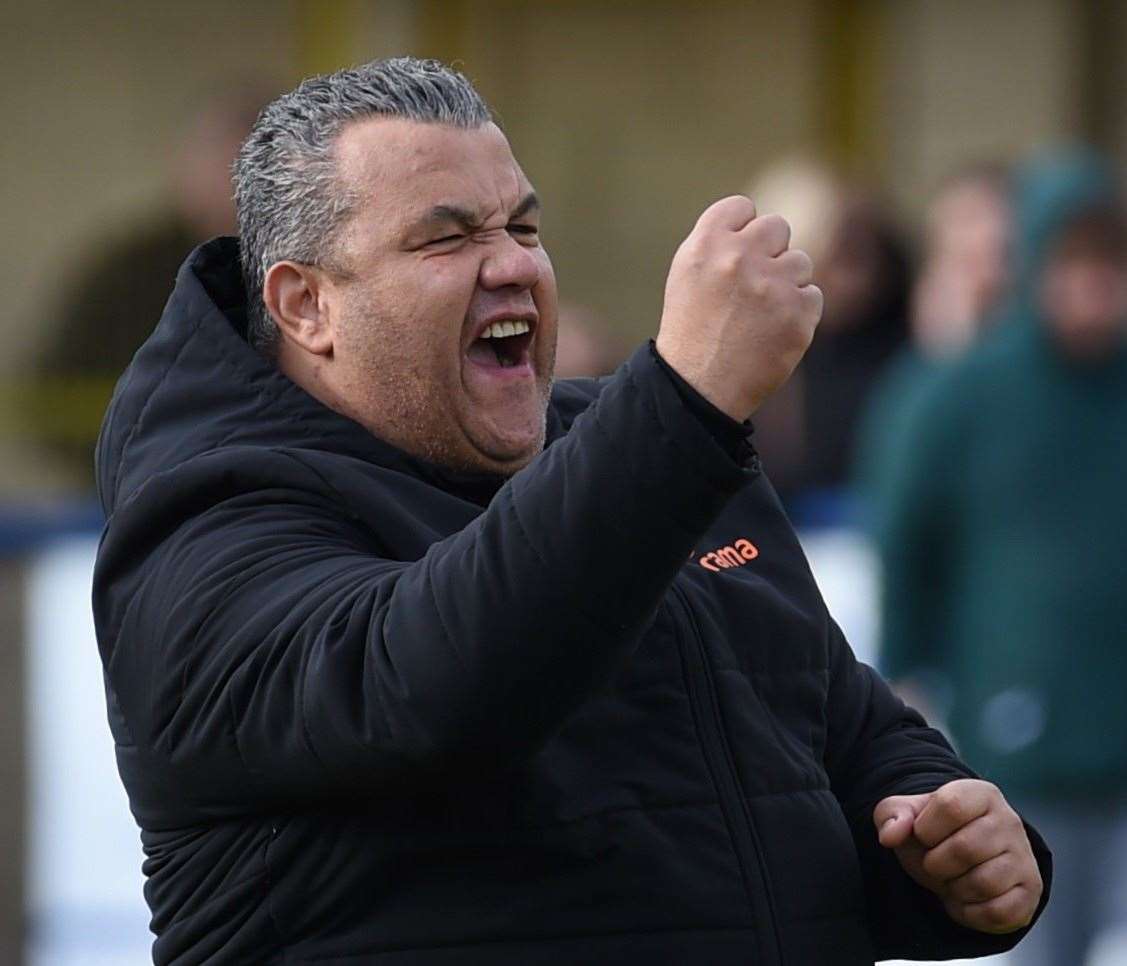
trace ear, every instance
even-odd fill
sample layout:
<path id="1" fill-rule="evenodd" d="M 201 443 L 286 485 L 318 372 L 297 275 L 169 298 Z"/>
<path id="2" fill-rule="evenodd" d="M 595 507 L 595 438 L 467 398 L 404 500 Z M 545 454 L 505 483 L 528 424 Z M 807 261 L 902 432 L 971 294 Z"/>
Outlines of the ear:
<path id="1" fill-rule="evenodd" d="M 274 263 L 266 273 L 263 289 L 263 298 L 267 309 L 275 321 L 284 337 L 306 351 L 316 355 L 329 355 L 333 348 L 332 330 L 322 289 L 322 277 L 317 267 L 288 260 Z"/>

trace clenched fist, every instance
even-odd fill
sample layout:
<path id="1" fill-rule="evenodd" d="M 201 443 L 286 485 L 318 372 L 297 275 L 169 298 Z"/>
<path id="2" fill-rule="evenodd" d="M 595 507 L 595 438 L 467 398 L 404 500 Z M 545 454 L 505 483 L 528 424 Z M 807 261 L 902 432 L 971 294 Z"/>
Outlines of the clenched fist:
<path id="1" fill-rule="evenodd" d="M 813 267 L 810 258 L 802 251 L 789 249 L 790 228 L 777 214 L 757 217 L 754 204 L 745 196 L 732 196 L 718 201 L 705 210 L 673 258 L 666 286 L 663 314 L 656 346 L 663 358 L 703 396 L 734 419 L 743 421 L 789 377 L 808 347 L 822 311 L 822 292 L 811 283 Z"/>
<path id="2" fill-rule="evenodd" d="M 1021 820 L 994 785 L 984 781 L 967 779 L 950 782 L 930 794 L 887 797 L 876 806 L 873 816 L 882 846 L 894 849 L 902 867 L 918 883 L 941 897 L 948 914 L 958 923 L 983 932 L 1008 933 L 1028 925 L 1036 912 L 1044 885 Z"/>

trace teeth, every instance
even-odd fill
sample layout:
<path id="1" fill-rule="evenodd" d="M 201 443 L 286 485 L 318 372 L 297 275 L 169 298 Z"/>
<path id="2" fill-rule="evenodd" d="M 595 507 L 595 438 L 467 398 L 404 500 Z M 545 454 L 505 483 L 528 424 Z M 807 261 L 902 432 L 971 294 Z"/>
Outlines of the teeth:
<path id="1" fill-rule="evenodd" d="M 530 332 L 530 324 L 523 320 L 506 320 L 493 323 L 482 334 L 481 338 L 505 338 Z"/>

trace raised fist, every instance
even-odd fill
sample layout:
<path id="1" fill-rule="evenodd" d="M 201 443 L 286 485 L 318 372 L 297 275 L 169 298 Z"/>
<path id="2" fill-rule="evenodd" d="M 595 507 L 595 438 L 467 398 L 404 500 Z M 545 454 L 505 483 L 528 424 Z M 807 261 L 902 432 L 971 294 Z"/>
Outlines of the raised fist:
<path id="1" fill-rule="evenodd" d="M 822 293 L 812 282 L 812 260 L 802 251 L 789 249 L 790 229 L 785 220 L 775 214 L 757 217 L 754 204 L 745 196 L 730 196 L 707 207 L 674 256 L 666 284 L 663 314 L 656 344 L 661 356 L 697 391 L 732 418 L 744 420 L 791 375 L 809 345 L 822 310 Z"/>

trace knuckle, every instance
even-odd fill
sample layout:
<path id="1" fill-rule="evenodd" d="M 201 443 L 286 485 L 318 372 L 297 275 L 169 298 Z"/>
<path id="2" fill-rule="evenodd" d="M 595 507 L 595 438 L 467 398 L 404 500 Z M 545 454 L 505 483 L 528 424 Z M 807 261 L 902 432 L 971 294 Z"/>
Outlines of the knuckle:
<path id="1" fill-rule="evenodd" d="M 997 857 L 992 863 L 992 866 L 995 871 L 995 876 L 998 880 L 1013 881 L 1017 881 L 1020 877 L 1021 863 L 1012 853 L 1006 852 Z"/>
<path id="2" fill-rule="evenodd" d="M 767 239 L 774 238 L 784 233 L 789 239 L 790 229 L 789 225 L 779 214 L 768 214 L 757 217 L 751 224 L 748 232 L 760 245 Z"/>
<path id="3" fill-rule="evenodd" d="M 744 268 L 744 261 L 741 255 L 738 251 L 730 251 L 724 253 L 715 260 L 715 265 L 718 272 L 726 279 L 732 279 L 738 277 L 743 274 Z"/>
<path id="4" fill-rule="evenodd" d="M 981 851 L 973 842 L 966 838 L 960 836 L 953 839 L 951 845 L 951 851 L 954 859 L 963 865 L 969 865 L 976 862 L 982 858 Z"/>
<path id="5" fill-rule="evenodd" d="M 991 782 L 983 780 L 975 781 L 975 788 L 976 794 L 986 801 L 987 805 L 992 811 L 1003 807 L 1012 812 L 999 787 Z"/>
<path id="6" fill-rule="evenodd" d="M 968 812 L 961 790 L 955 787 L 951 783 L 942 787 L 933 794 L 936 804 L 944 814 L 961 825 L 967 816 Z"/>
<path id="7" fill-rule="evenodd" d="M 720 199 L 714 203 L 702 213 L 698 223 L 705 222 L 706 224 L 711 220 L 711 216 L 721 214 L 734 216 L 739 215 L 754 215 L 754 205 L 750 199 L 743 195 L 731 195 Z"/>
<path id="8" fill-rule="evenodd" d="M 932 849 L 925 853 L 921 861 L 921 865 L 925 873 L 931 877 L 939 879 L 944 878 L 947 867 L 946 857 L 939 851 Z"/>
<path id="9" fill-rule="evenodd" d="M 970 902 L 982 902 L 990 900 L 998 894 L 998 889 L 995 884 L 983 881 L 972 875 L 967 877 L 966 881 L 963 885 L 963 898 Z"/>
<path id="10" fill-rule="evenodd" d="M 760 301 L 768 301 L 772 299 L 775 294 L 773 281 L 768 277 L 762 274 L 756 274 L 749 280 L 748 287 L 751 294 L 754 298 Z"/>
<path id="11" fill-rule="evenodd" d="M 948 886 L 948 894 L 954 899 L 963 903 L 972 903 L 984 901 L 990 897 L 972 882 L 968 881 L 958 880 Z"/>
<path id="12" fill-rule="evenodd" d="M 945 806 L 958 800 L 960 794 L 960 790 L 957 782 L 950 782 L 941 786 L 933 792 L 932 798 L 937 804 Z"/>
<path id="13" fill-rule="evenodd" d="M 975 830 L 979 837 L 999 843 L 1000 848 L 1007 840 L 1005 822 L 993 812 L 988 812 L 975 820 Z"/>
<path id="14" fill-rule="evenodd" d="M 1034 894 L 1023 888 L 1016 888 L 986 905 L 994 910 L 994 923 L 1000 930 L 1014 931 L 1030 924 L 1036 912 L 1037 903 Z"/>
<path id="15" fill-rule="evenodd" d="M 972 870 L 960 880 L 964 883 L 968 901 L 975 901 L 982 902 L 993 899 L 1004 892 L 1007 880 L 998 869 L 988 873 L 976 870 Z"/>
<path id="16" fill-rule="evenodd" d="M 732 194 L 721 199 L 716 204 L 727 206 L 739 210 L 749 210 L 754 209 L 754 204 L 748 195 L 741 194 Z"/>
<path id="17" fill-rule="evenodd" d="M 1014 902 L 1008 895 L 989 901 L 983 905 L 983 916 L 987 923 L 996 928 L 1004 928 L 1016 924 L 1019 917 L 1015 915 Z"/>
<path id="18" fill-rule="evenodd" d="M 706 249 L 703 236 L 699 234 L 690 234 L 679 246 L 674 256 L 674 264 L 679 267 L 699 271 L 705 261 Z"/>

